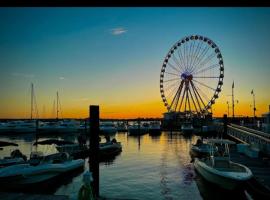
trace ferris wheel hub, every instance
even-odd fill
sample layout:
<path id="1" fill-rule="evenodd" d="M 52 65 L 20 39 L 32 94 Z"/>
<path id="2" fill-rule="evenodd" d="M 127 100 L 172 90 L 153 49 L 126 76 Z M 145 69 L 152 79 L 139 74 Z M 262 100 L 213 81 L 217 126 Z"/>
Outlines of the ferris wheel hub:
<path id="1" fill-rule="evenodd" d="M 181 79 L 185 81 L 191 81 L 193 78 L 192 74 L 188 73 L 182 73 L 181 75 Z"/>

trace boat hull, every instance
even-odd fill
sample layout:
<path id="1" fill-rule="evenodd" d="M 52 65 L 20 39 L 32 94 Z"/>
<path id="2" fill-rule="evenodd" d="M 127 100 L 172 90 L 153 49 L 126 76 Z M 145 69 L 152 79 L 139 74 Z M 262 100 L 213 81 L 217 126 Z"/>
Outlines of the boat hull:
<path id="1" fill-rule="evenodd" d="M 195 158 L 194 166 L 197 172 L 205 179 L 210 182 L 215 184 L 224 189 L 229 190 L 234 190 L 238 188 L 240 186 L 246 181 L 252 177 L 252 176 L 240 179 L 236 179 L 228 177 L 223 176 L 218 173 L 218 172 L 216 173 L 214 172 L 218 170 L 212 170 L 208 169 L 211 167 L 204 166 L 206 165 L 197 158 Z"/>

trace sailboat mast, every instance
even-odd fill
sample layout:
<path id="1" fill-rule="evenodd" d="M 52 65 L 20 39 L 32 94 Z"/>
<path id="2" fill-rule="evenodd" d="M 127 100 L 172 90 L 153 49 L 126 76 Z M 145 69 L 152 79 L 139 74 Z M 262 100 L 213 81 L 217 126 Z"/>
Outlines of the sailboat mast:
<path id="1" fill-rule="evenodd" d="M 56 119 L 58 120 L 59 106 L 58 108 L 59 101 L 58 90 L 57 92 L 57 118 Z"/>
<path id="2" fill-rule="evenodd" d="M 32 121 L 33 115 L 33 83 L 31 83 L 31 113 L 30 118 Z"/>

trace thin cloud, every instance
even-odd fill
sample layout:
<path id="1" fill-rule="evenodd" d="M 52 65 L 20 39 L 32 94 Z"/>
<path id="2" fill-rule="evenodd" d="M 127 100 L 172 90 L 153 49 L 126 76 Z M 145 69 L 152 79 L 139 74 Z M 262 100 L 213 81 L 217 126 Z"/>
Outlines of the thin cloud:
<path id="1" fill-rule="evenodd" d="M 20 73 L 13 73 L 10 75 L 17 77 L 30 78 L 32 78 L 36 75 L 32 74 Z"/>
<path id="2" fill-rule="evenodd" d="M 127 29 L 120 27 L 121 28 L 117 28 L 111 29 L 111 34 L 114 35 L 119 35 L 123 34 L 127 32 Z"/>
<path id="3" fill-rule="evenodd" d="M 64 77 L 59 77 L 60 80 L 64 80 L 66 78 Z"/>

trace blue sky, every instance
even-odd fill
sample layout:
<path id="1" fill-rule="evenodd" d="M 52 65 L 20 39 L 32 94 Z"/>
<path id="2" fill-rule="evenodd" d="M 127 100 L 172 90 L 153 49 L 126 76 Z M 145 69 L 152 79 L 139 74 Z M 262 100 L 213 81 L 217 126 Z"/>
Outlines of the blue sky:
<path id="1" fill-rule="evenodd" d="M 211 38 L 219 47 L 223 56 L 225 65 L 225 80 L 220 103 L 224 103 L 227 99 L 226 95 L 230 93 L 231 82 L 234 78 L 239 101 L 248 103 L 252 87 L 265 106 L 270 100 L 270 95 L 265 93 L 269 86 L 270 63 L 269 59 L 270 45 L 270 8 L 264 8 L 0 8 L 1 21 L 0 52 L 1 83 L 0 90 L 3 102 L 0 108 L 5 110 L 0 116 L 9 116 L 17 113 L 7 111 L 6 107 L 19 109 L 22 113 L 26 113 L 28 108 L 28 94 L 30 82 L 34 82 L 36 88 L 40 106 L 45 105 L 49 108 L 54 97 L 56 90 L 60 91 L 63 97 L 63 104 L 76 108 L 77 100 L 84 99 L 84 106 L 91 103 L 102 104 L 109 107 L 122 106 L 128 109 L 128 105 L 140 102 L 161 102 L 158 109 L 161 114 L 164 110 L 159 93 L 159 75 L 163 60 L 168 51 L 175 42 L 187 35 L 198 34 Z M 9 99 L 17 99 L 22 105 L 12 101 Z"/>

